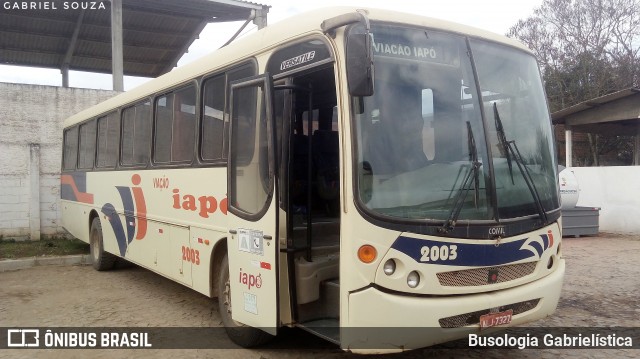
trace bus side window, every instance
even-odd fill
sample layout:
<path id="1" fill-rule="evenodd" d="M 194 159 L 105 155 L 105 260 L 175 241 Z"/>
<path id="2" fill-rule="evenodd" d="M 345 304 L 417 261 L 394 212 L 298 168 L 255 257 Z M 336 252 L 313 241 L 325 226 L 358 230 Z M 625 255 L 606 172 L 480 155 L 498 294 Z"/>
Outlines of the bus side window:
<path id="1" fill-rule="evenodd" d="M 117 148 L 119 141 L 119 119 L 116 112 L 113 112 L 98 119 L 98 142 L 97 146 L 96 167 L 105 168 L 112 168 L 115 166 L 117 157 Z"/>
<path id="2" fill-rule="evenodd" d="M 78 169 L 93 169 L 95 156 L 96 144 L 96 120 L 92 120 L 80 126 L 79 150 L 78 163 Z"/>
<path id="3" fill-rule="evenodd" d="M 193 159 L 193 155 L 195 140 L 195 104 L 196 94 L 194 85 L 189 87 L 175 92 L 175 98 L 173 120 L 173 132 L 171 150 L 171 162 L 177 162 L 190 161 Z"/>
<path id="4" fill-rule="evenodd" d="M 155 107 L 155 127 L 154 150 L 154 162 L 165 163 L 170 162 L 170 158 L 172 142 L 171 143 L 172 136 L 171 136 L 173 117 L 173 102 L 174 94 L 172 93 L 160 97 L 156 100 Z"/>
<path id="5" fill-rule="evenodd" d="M 78 148 L 78 127 L 74 126 L 64 132 L 64 149 L 63 170 L 75 170 L 77 162 Z"/>
<path id="6" fill-rule="evenodd" d="M 149 148 L 151 135 L 150 114 L 150 101 L 146 102 L 124 109 L 122 113 L 122 131 L 121 154 L 121 160 L 123 165 L 139 165 L 148 163 L 149 153 Z"/>
<path id="7" fill-rule="evenodd" d="M 213 160 L 223 158 L 223 142 L 225 125 L 224 120 L 225 86 L 225 75 L 223 74 L 205 81 L 203 94 L 204 100 L 202 114 L 200 155 L 203 160 Z"/>
<path id="8" fill-rule="evenodd" d="M 223 151 L 223 158 L 227 158 L 228 153 L 229 149 L 229 142 L 228 135 L 229 137 L 230 110 L 231 104 L 229 103 L 230 99 L 229 95 L 231 91 L 230 84 L 234 81 L 254 76 L 258 73 L 253 64 L 242 65 L 242 66 L 235 69 L 230 70 L 227 74 L 226 90 L 226 94 L 224 116 L 224 128 Z"/>
<path id="9" fill-rule="evenodd" d="M 158 97 L 155 104 L 156 110 L 155 115 L 156 124 L 154 148 L 154 162 L 163 163 L 187 162 L 192 160 L 195 140 L 195 86 L 189 86 L 180 90 Z"/>

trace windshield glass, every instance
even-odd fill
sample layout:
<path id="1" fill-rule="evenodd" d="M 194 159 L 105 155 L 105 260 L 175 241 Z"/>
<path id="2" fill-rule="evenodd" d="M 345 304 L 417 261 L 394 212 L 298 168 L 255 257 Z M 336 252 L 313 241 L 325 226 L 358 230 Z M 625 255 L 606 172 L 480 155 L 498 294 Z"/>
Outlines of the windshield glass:
<path id="1" fill-rule="evenodd" d="M 491 125 L 485 134 L 476 83 L 466 39 L 462 36 L 428 30 L 377 25 L 372 27 L 375 73 L 375 92 L 373 96 L 354 99 L 357 161 L 357 197 L 368 210 L 380 215 L 408 220 L 448 220 L 457 206 L 457 220 L 492 220 L 497 211 L 502 219 L 537 213 L 534 199 L 515 163 L 513 165 L 514 184 L 512 184 L 506 160 L 501 154 L 493 119 L 490 97 L 499 93 L 513 102 L 512 108 L 503 112 L 504 100 L 496 105 L 503 119 L 507 139 L 516 141 L 548 210 L 557 208 L 553 150 L 550 122 L 534 58 L 516 51 L 506 51 L 497 45 L 474 40 L 473 48 L 478 49 L 480 82 L 487 123 Z M 523 84 L 513 94 L 503 87 L 485 88 L 482 81 L 484 77 L 492 79 L 487 84 L 511 81 Z M 497 201 L 493 197 L 490 161 L 497 167 Z M 534 75 L 529 68 L 532 64 L 535 69 Z M 492 150 L 492 161 L 487 148 Z M 493 209 L 494 202 L 501 208 Z M 516 102 L 510 96 L 519 96 Z"/>
<path id="2" fill-rule="evenodd" d="M 487 123 L 494 169 L 499 214 L 500 218 L 509 218 L 537 214 L 536 204 L 532 200 L 532 195 L 527 186 L 524 172 L 528 171 L 540 197 L 540 203 L 546 212 L 559 207 L 557 187 L 557 167 L 553 144 L 553 137 L 546 101 L 537 65 L 535 58 L 520 51 L 482 41 L 470 41 L 482 93 L 482 97 Z M 508 152 L 501 140 L 496 123 L 502 123 L 504 139 L 512 143 L 521 155 L 524 171 L 520 170 L 516 161 Z"/>
<path id="3" fill-rule="evenodd" d="M 485 184 L 489 169 L 481 164 L 477 171 L 477 181 L 472 181 L 472 186 L 463 186 L 464 180 L 472 170 L 472 160 L 476 152 L 479 164 L 487 163 L 487 155 L 481 118 L 473 79 L 473 75 L 465 38 L 436 32 L 383 26 L 373 28 L 375 75 L 375 95 L 363 99 L 363 112 L 356 115 L 358 152 L 359 198 L 368 209 L 383 215 L 411 219 L 448 219 L 457 195 L 461 191 L 473 191 L 466 196 L 459 218 L 474 219 L 492 219 L 492 210 Z"/>

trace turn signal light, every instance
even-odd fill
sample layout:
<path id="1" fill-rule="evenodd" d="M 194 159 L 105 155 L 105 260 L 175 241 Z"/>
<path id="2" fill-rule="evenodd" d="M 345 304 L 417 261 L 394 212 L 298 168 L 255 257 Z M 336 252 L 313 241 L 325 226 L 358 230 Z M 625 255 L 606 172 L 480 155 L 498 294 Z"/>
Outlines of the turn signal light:
<path id="1" fill-rule="evenodd" d="M 358 250 L 358 258 L 364 263 L 369 263 L 373 262 L 376 258 L 377 256 L 377 252 L 376 250 L 373 246 L 369 245 L 362 245 Z"/>

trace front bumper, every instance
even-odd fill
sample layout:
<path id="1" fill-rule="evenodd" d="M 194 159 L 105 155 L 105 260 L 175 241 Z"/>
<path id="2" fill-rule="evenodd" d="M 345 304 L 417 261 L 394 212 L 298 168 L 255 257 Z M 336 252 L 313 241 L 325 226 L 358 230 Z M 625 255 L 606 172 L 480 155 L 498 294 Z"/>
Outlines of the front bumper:
<path id="1" fill-rule="evenodd" d="M 536 281 L 512 288 L 492 292 L 475 294 L 437 297 L 414 296 L 386 293 L 373 288 L 349 294 L 349 317 L 341 331 L 341 348 L 355 352 L 368 353 L 399 351 L 420 348 L 466 337 L 470 334 L 480 332 L 479 323 L 456 328 L 441 328 L 440 319 L 533 300 L 540 299 L 535 307 L 519 314 L 515 313 L 509 326 L 522 324 L 546 317 L 554 312 L 559 300 L 565 269 L 565 259 L 560 259 L 556 270 L 547 276 Z M 492 328 L 482 333 L 489 333 L 496 330 Z"/>

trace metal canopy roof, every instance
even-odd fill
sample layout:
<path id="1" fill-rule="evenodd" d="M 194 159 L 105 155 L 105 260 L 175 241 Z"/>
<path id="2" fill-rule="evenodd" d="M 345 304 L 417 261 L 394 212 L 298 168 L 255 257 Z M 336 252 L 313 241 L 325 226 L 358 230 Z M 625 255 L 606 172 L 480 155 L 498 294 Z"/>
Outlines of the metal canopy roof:
<path id="1" fill-rule="evenodd" d="M 633 165 L 640 165 L 640 88 L 631 87 L 606 95 L 582 102 L 551 114 L 553 125 L 565 125 L 565 148 L 566 163 L 569 168 L 573 165 L 573 132 L 600 134 L 614 136 L 634 136 Z"/>
<path id="2" fill-rule="evenodd" d="M 634 88 L 632 87 L 586 101 L 553 113 L 551 115 L 553 124 L 560 124 L 568 126 L 573 132 L 592 133 L 597 133 L 620 136 L 632 136 L 640 134 L 640 88 Z"/>
<path id="3" fill-rule="evenodd" d="M 640 88 L 632 88 L 634 87 L 625 89 L 606 95 L 585 101 L 582 102 L 555 112 L 551 114 L 552 122 L 554 124 L 564 124 L 568 118 L 574 115 L 587 110 L 598 108 L 602 106 L 633 95 L 640 93 Z M 626 120 L 627 118 L 620 117 L 620 118 L 613 120 Z"/>
<path id="4" fill-rule="evenodd" d="M 67 65 L 72 70 L 106 73 L 112 73 L 111 12 L 111 1 L 94 2 L 99 9 L 71 9 L 64 6 L 73 2 L 50 1 L 47 9 L 0 9 L 0 63 L 5 64 L 62 69 Z M 266 18 L 269 6 L 235 0 L 122 0 L 123 48 L 124 75 L 156 77 L 171 70 L 208 23 L 248 20 L 256 11 Z M 81 4 L 92 2 L 75 2 Z"/>

